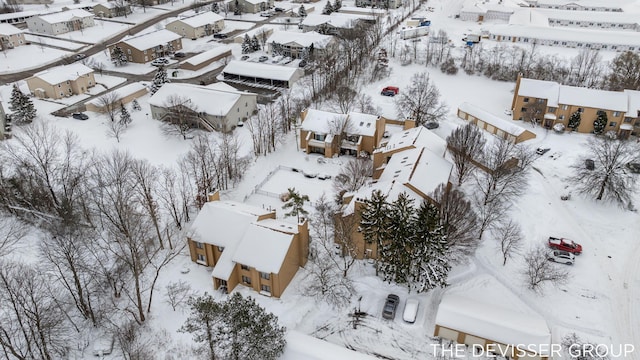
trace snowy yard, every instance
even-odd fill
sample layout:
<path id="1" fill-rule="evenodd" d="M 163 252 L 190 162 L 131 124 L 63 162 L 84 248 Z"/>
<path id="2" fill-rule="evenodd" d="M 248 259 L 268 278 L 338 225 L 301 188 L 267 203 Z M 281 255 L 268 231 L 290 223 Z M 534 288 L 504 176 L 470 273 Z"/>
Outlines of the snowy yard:
<path id="1" fill-rule="evenodd" d="M 31 45 L 24 45 L 5 51 L 0 56 L 0 74 L 5 74 L 27 70 L 31 68 L 37 68 L 43 64 L 53 62 L 70 55 L 70 53 L 62 50 L 38 46 L 35 42 Z M 58 40 L 53 39 L 54 42 Z"/>

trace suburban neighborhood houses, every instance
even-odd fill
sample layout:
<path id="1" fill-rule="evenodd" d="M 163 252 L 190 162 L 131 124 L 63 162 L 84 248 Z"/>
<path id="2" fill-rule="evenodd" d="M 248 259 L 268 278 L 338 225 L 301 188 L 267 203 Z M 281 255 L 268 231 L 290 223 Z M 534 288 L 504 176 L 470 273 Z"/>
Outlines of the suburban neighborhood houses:
<path id="1" fill-rule="evenodd" d="M 0 4 L 0 350 L 6 359 L 126 359 L 395 360 L 494 359 L 640 359 L 639 267 L 637 234 L 640 164 L 640 0 L 303 0 L 156 1 L 20 0 Z"/>

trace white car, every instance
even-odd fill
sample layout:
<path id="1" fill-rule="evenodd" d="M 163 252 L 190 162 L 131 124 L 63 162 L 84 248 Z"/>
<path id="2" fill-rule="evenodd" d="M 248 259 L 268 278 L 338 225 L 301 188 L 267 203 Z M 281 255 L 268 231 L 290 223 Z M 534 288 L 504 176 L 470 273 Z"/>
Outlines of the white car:
<path id="1" fill-rule="evenodd" d="M 406 322 L 410 323 L 414 323 L 416 319 L 419 306 L 419 302 L 417 299 L 409 298 L 411 299 L 407 299 L 404 310 L 403 315 L 403 320 Z"/>
<path id="2" fill-rule="evenodd" d="M 575 255 L 565 251 L 557 250 L 551 253 L 548 259 L 554 262 L 561 263 L 569 265 L 573 265 L 575 261 Z"/>
<path id="3" fill-rule="evenodd" d="M 259 14 L 261 15 L 259 16 L 264 17 L 270 17 L 274 14 L 270 12 L 263 12 Z"/>

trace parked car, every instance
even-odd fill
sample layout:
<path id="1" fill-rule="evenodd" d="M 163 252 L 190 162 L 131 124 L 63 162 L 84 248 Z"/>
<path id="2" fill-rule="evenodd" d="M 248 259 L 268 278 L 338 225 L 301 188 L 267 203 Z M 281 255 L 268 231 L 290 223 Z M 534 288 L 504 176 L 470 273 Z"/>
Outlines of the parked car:
<path id="1" fill-rule="evenodd" d="M 299 68 L 300 66 L 301 68 L 306 66 L 307 65 L 307 61 L 305 60 L 301 60 L 299 64 L 298 63 Z"/>
<path id="2" fill-rule="evenodd" d="M 263 12 L 259 14 L 261 15 L 259 16 L 263 17 L 267 17 L 267 18 L 272 16 L 274 14 L 270 12 Z"/>
<path id="3" fill-rule="evenodd" d="M 380 95 L 393 97 L 397 94 L 396 93 L 390 90 L 382 90 Z"/>
<path id="4" fill-rule="evenodd" d="M 151 63 L 152 66 L 163 66 L 168 64 L 169 62 L 167 59 L 163 58 L 158 58 L 154 60 Z"/>
<path id="5" fill-rule="evenodd" d="M 274 10 L 276 12 L 283 12 L 286 10 L 283 8 L 279 7 L 275 7 Z"/>
<path id="6" fill-rule="evenodd" d="M 430 121 L 432 122 L 426 122 L 424 126 L 428 129 L 435 129 L 439 127 L 439 123 L 435 121 Z"/>
<path id="7" fill-rule="evenodd" d="M 87 57 L 86 56 L 86 55 L 81 53 L 80 54 L 76 54 L 74 57 L 74 61 L 79 61 Z"/>
<path id="8" fill-rule="evenodd" d="M 186 57 L 186 54 L 182 52 L 177 52 L 173 54 L 173 57 L 176 58 L 182 58 Z"/>
<path id="9" fill-rule="evenodd" d="M 548 259 L 549 260 L 554 262 L 561 263 L 569 265 L 573 265 L 575 260 L 575 255 L 571 253 L 564 251 L 558 250 L 554 250 L 550 255 Z"/>
<path id="10" fill-rule="evenodd" d="M 633 163 L 631 162 L 626 164 L 627 168 L 633 173 L 640 173 L 640 163 Z"/>
<path id="11" fill-rule="evenodd" d="M 265 62 L 269 59 L 268 56 L 263 56 L 265 55 L 261 56 L 260 56 L 258 60 L 260 62 Z"/>
<path id="12" fill-rule="evenodd" d="M 549 151 L 550 151 L 550 148 L 537 148 L 536 150 L 536 154 L 541 155 L 543 155 Z"/>
<path id="13" fill-rule="evenodd" d="M 292 58 L 287 56 L 287 58 L 286 56 L 283 60 L 282 58 L 282 63 L 284 64 L 288 64 L 292 62 L 293 60 Z"/>
<path id="14" fill-rule="evenodd" d="M 582 246 L 569 239 L 561 238 L 549 237 L 548 242 L 549 247 L 553 249 L 569 252 L 575 255 L 580 255 L 582 251 Z"/>
<path id="15" fill-rule="evenodd" d="M 383 88 L 381 92 L 383 95 L 388 96 L 394 96 L 398 94 L 399 92 L 399 88 L 394 86 L 388 86 L 384 88 Z M 388 93 L 393 93 L 393 95 L 386 95 L 385 92 Z"/>
<path id="16" fill-rule="evenodd" d="M 595 164 L 593 159 L 586 159 L 585 162 L 585 168 L 588 170 L 594 170 L 595 168 Z"/>
<path id="17" fill-rule="evenodd" d="M 243 55 L 240 59 L 240 60 L 245 61 L 249 59 L 249 56 L 247 55 Z"/>
<path id="18" fill-rule="evenodd" d="M 399 304 L 400 300 L 398 296 L 394 294 L 389 294 L 385 302 L 382 313 L 383 318 L 391 320 L 393 320 L 395 317 L 397 307 Z"/>
<path id="19" fill-rule="evenodd" d="M 281 55 L 273 57 L 271 63 L 275 64 L 281 61 L 284 57 L 283 55 Z"/>
<path id="20" fill-rule="evenodd" d="M 86 114 L 82 113 L 73 113 L 72 116 L 74 119 L 83 120 L 87 120 L 89 118 Z"/>
<path id="21" fill-rule="evenodd" d="M 419 301 L 416 299 L 407 299 L 404 310 L 403 315 L 403 320 L 406 322 L 410 323 L 414 323 L 416 319 L 419 306 Z"/>
<path id="22" fill-rule="evenodd" d="M 213 36 L 213 38 L 220 39 L 224 39 L 228 38 L 228 35 L 227 35 L 223 33 L 215 33 Z"/>

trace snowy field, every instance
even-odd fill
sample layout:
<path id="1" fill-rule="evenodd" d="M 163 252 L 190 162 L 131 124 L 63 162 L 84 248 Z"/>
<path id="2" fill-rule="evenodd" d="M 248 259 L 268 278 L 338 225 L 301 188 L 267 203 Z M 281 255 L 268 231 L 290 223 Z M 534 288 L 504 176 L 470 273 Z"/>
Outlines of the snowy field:
<path id="1" fill-rule="evenodd" d="M 0 56 L 0 74 L 6 74 L 38 67 L 45 63 L 53 62 L 69 55 L 70 53 L 62 50 L 38 46 L 40 45 L 33 44 L 20 46 L 3 52 Z"/>

